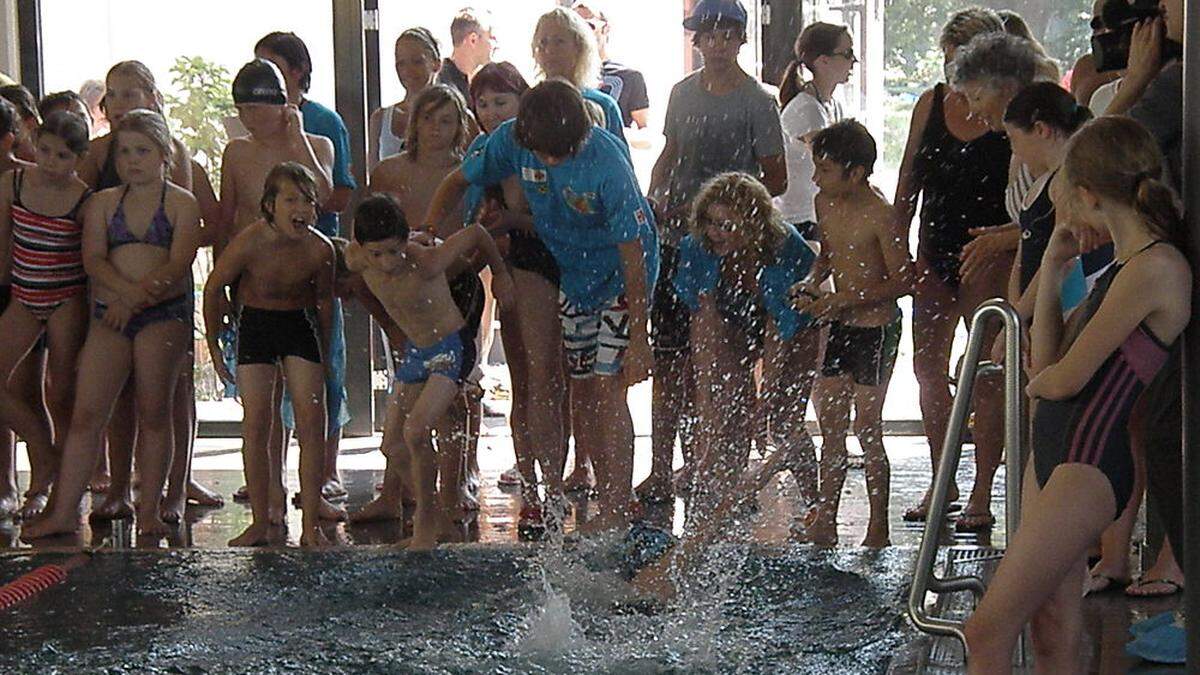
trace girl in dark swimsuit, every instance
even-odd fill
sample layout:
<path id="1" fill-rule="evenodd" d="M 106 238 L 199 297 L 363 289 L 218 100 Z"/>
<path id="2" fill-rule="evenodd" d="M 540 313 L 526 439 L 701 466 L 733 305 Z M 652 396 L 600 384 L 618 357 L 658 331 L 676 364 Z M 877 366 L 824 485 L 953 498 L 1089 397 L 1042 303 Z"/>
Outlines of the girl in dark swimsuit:
<path id="1" fill-rule="evenodd" d="M 77 530 L 79 505 L 115 404 L 127 380 L 133 380 L 140 442 L 138 459 L 141 493 L 136 516 L 139 534 L 158 536 L 169 532 L 159 506 L 174 448 L 171 408 L 180 370 L 184 368 L 192 329 L 191 267 L 199 242 L 199 207 L 190 193 L 168 181 L 166 173 L 173 146 L 165 120 L 158 113 L 144 110 L 127 112 L 117 124 L 117 164 L 125 184 L 100 192 L 90 201 L 84 215 L 83 257 L 95 298 L 93 317 L 81 355 L 73 419 L 64 447 L 62 468 L 52 490 L 53 509 L 44 517 L 23 530 L 22 537 L 30 539 Z"/>
<path id="2" fill-rule="evenodd" d="M 1012 650 L 1024 625 L 1032 619 L 1035 660 L 1041 672 L 1078 672 L 1082 619 L 1081 597 L 1088 549 L 1119 514 L 1131 494 L 1133 463 L 1128 420 L 1142 393 L 1168 359 L 1169 352 L 1191 318 L 1192 271 L 1176 244 L 1185 230 L 1170 189 L 1162 181 L 1162 156 L 1154 137 L 1129 118 L 1103 117 L 1084 126 L 1070 142 L 1063 166 L 1057 226 L 1042 259 L 1031 340 L 1030 381 L 1026 391 L 1034 398 L 1032 456 L 1026 470 L 1021 524 L 987 592 L 966 626 L 970 673 L 1010 672 Z M 1079 248 L 1077 230 L 1105 228 L 1113 239 L 1116 262 L 1064 325 L 1059 294 L 1062 280 Z"/>
<path id="3" fill-rule="evenodd" d="M 911 222 L 921 196 L 920 234 L 916 262 L 918 274 L 913 303 L 914 370 L 920 389 L 920 403 L 934 471 L 938 464 L 951 404 L 948 377 L 951 348 L 960 321 L 968 322 L 976 307 L 986 299 L 1004 294 L 1003 278 L 1010 260 L 998 255 L 987 270 L 963 283 L 959 275 L 960 254 L 972 237 L 971 229 L 1008 223 L 1004 200 L 1011 155 L 1007 139 L 970 114 L 965 96 L 942 83 L 922 95 L 915 109 L 894 203 L 903 223 Z M 1001 416 L 986 414 L 977 416 L 973 433 L 976 444 L 976 483 L 962 523 L 971 529 L 991 525 L 990 487 L 1001 456 Z M 956 13 L 944 27 L 940 43 L 948 66 L 952 64 L 958 50 L 980 34 L 1004 31 L 1000 17 L 990 10 L 974 8 Z M 976 388 L 976 410 L 1000 410 L 1003 395 L 995 378 L 984 378 Z M 906 520 L 924 520 L 928 506 L 927 497 L 904 515 Z M 959 497 L 956 486 L 949 495 L 952 502 Z"/>

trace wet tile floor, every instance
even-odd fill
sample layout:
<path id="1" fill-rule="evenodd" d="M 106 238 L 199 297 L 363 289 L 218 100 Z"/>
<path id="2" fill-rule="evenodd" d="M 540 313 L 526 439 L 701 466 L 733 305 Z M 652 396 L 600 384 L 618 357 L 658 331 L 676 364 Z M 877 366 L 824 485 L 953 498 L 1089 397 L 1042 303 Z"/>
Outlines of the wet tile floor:
<path id="1" fill-rule="evenodd" d="M 129 521 L 96 527 L 94 531 L 86 526 L 79 536 L 50 539 L 38 544 L 38 549 L 59 549 L 83 545 L 113 547 L 221 549 L 249 523 L 249 507 L 232 501 L 229 497 L 242 483 L 239 439 L 200 439 L 197 445 L 193 472 L 198 481 L 226 496 L 227 506 L 215 509 L 189 508 L 184 524 L 171 536 L 158 541 L 139 541 L 131 535 Z M 521 503 L 517 493 L 499 488 L 495 479 L 513 463 L 512 443 L 498 420 L 492 420 L 480 441 L 479 454 L 482 482 L 480 511 L 463 526 L 468 540 L 486 543 L 509 543 L 517 541 L 516 522 Z M 1129 672 L 1136 669 L 1122 651 L 1130 622 L 1179 606 L 1176 599 L 1130 602 L 1118 593 L 1090 599 L 1086 604 L 1088 632 L 1096 648 L 1091 672 Z M 929 480 L 928 447 L 923 437 L 888 437 L 886 443 L 892 467 L 892 497 L 889 511 L 894 546 L 914 550 L 922 537 L 922 525 L 903 523 L 902 513 L 919 500 Z M 381 476 L 384 462 L 376 438 L 345 439 L 339 463 L 344 484 L 349 493 L 345 504 L 350 511 L 369 501 Z M 791 477 L 782 473 L 759 496 L 760 511 L 753 527 L 753 540 L 763 544 L 784 544 L 799 501 Z M 850 438 L 852 461 L 842 501 L 839 531 L 842 547 L 855 547 L 864 534 L 869 513 L 861 461 L 853 459 L 857 449 Z M 994 488 L 993 503 L 998 523 L 993 532 L 970 536 L 954 533 L 951 519 L 943 529 L 943 544 L 1004 546 L 1003 466 Z M 401 522 L 362 525 L 336 525 L 338 539 L 348 545 L 381 545 L 395 542 L 404 535 Z M 14 524 L 0 522 L 0 555 L 31 553 Z M 637 438 L 634 481 L 639 481 L 649 473 L 649 438 Z M 651 511 L 651 516 L 671 523 L 677 532 L 683 520 L 683 500 L 676 500 L 675 504 Z M 965 492 L 972 483 L 973 464 L 969 445 L 959 471 L 959 484 Z M 289 507 L 287 544 L 294 545 L 299 531 L 299 510 Z M 289 453 L 289 491 L 294 494 L 298 487 L 294 469 L 297 465 L 297 449 L 294 444 Z M 576 511 L 587 510 L 586 500 L 575 500 Z M 22 471 L 19 479 L 23 487 L 28 475 Z"/>

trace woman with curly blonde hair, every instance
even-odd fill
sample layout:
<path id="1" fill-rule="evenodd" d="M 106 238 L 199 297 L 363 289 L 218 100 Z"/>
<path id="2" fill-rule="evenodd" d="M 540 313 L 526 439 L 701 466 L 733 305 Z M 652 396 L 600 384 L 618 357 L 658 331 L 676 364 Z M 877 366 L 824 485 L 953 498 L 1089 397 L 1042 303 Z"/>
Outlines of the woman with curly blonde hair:
<path id="1" fill-rule="evenodd" d="M 815 504 L 817 476 L 814 445 L 804 426 L 818 349 L 818 333 L 807 314 L 796 313 L 789 299 L 789 289 L 807 275 L 816 256 L 795 228 L 782 220 L 766 187 L 756 179 L 744 173 L 722 173 L 704 183 L 694 203 L 689 235 L 681 241 L 679 270 L 673 281 L 675 291 L 692 313 L 691 355 L 696 368 L 701 425 L 710 432 L 697 450 L 697 487 L 701 489 L 699 518 L 740 481 L 746 465 L 755 414 L 729 414 L 757 398 L 753 373 L 760 360 L 763 366 L 762 401 L 774 443 L 783 458 L 775 466 L 793 471 L 805 502 Z"/>

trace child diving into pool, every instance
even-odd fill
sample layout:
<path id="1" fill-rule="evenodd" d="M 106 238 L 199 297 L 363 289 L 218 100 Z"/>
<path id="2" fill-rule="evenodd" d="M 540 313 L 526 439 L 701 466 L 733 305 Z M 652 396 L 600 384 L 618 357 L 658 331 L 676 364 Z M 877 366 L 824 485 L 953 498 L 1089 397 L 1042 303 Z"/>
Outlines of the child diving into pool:
<path id="1" fill-rule="evenodd" d="M 448 280 L 463 270 L 465 261 L 477 253 L 484 257 L 493 274 L 493 292 L 499 303 L 507 308 L 513 300 L 513 282 L 491 237 L 479 224 L 463 228 L 435 247 L 413 242 L 407 221 L 398 203 L 390 195 L 376 194 L 363 201 L 355 211 L 354 242 L 345 250 L 348 270 L 361 273 L 364 281 L 407 337 L 403 361 L 396 374 L 397 385 L 387 405 L 383 451 L 388 461 L 384 498 L 400 503 L 395 491 L 405 489 L 415 497 L 416 506 L 410 550 L 427 550 L 458 537 L 451 515 L 439 493 L 458 489 L 455 484 L 438 485 L 437 453 L 447 449 L 434 450 L 434 431 L 461 394 L 462 385 L 476 363 L 474 333 L 454 301 Z"/>
<path id="2" fill-rule="evenodd" d="M 804 529 L 804 539 L 824 546 L 837 544 L 837 513 L 847 468 L 846 436 L 849 430 L 851 404 L 855 412 L 854 430 L 864 451 L 870 519 L 863 546 L 880 547 L 890 545 L 888 518 L 890 469 L 882 437 L 882 411 L 901 336 L 901 315 L 896 299 L 912 291 L 913 267 L 907 251 L 907 234 L 892 207 L 868 181 L 876 159 L 876 143 L 863 125 L 849 119 L 822 130 L 813 137 L 814 179 L 820 191 L 816 202 L 821 242 L 820 252 L 808 279 L 794 289 L 795 308 L 829 324 L 824 360 L 817 386 L 817 413 L 823 440 L 820 468 L 818 505 Z M 823 292 L 820 285 L 832 274 L 835 292 Z"/>
<path id="3" fill-rule="evenodd" d="M 277 373 L 281 369 L 294 404 L 300 453 L 300 475 L 302 502 L 302 545 L 319 546 L 329 543 L 318 522 L 344 518 L 346 513 L 321 497 L 326 420 L 324 355 L 328 353 L 334 278 L 334 250 L 328 239 L 313 227 L 319 200 L 316 183 L 309 169 L 297 162 L 283 162 L 270 170 L 262 190 L 261 217 L 236 235 L 217 261 L 204 289 L 204 313 L 209 347 L 217 372 L 225 383 L 234 379 L 224 362 L 217 336 L 229 309 L 228 287 L 238 284 L 238 317 L 237 382 L 243 405 L 243 461 L 253 520 L 243 533 L 229 542 L 231 546 L 253 546 L 267 544 L 272 520 L 269 432 L 280 407 L 275 397 Z"/>

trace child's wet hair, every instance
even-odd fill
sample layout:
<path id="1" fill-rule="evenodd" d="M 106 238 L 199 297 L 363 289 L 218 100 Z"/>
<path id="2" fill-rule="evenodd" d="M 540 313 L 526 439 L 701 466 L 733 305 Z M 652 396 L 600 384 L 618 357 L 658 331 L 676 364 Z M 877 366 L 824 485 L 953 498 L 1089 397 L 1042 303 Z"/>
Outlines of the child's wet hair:
<path id="1" fill-rule="evenodd" d="M 875 140 L 864 126 L 855 120 L 849 119 L 834 124 L 818 132 L 812 139 L 812 157 L 826 159 L 841 165 L 846 172 L 858 167 L 864 170 L 864 180 L 872 174 L 877 157 L 877 148 Z"/>
<path id="2" fill-rule="evenodd" d="M 0 137 L 10 134 L 15 134 L 17 131 L 18 115 L 14 106 L 6 99 L 0 98 Z"/>
<path id="3" fill-rule="evenodd" d="M 452 147 L 457 148 L 462 147 L 468 123 L 468 116 L 466 103 L 459 91 L 454 87 L 442 84 L 435 84 L 422 91 L 413 102 L 406 130 L 405 148 L 414 160 L 419 159 L 420 143 L 418 131 L 419 122 L 422 117 L 447 105 L 453 106 L 457 117 L 458 127 Z"/>
<path id="4" fill-rule="evenodd" d="M 581 148 L 589 133 L 593 123 L 578 89 L 567 81 L 559 78 L 552 78 L 541 83 L 529 90 L 521 99 L 514 129 L 516 139 L 520 145 L 531 151 L 541 153 L 556 158 L 565 158 L 573 155 Z"/>
<path id="5" fill-rule="evenodd" d="M 709 208 L 717 204 L 725 206 L 734 212 L 738 222 L 748 234 L 748 245 L 759 254 L 761 260 L 768 261 L 773 259 L 787 237 L 787 230 L 767 188 L 756 178 L 742 172 L 726 172 L 711 178 L 702 185 L 693 203 L 690 233 L 711 250 L 708 232 L 711 223 L 707 214 Z"/>
<path id="6" fill-rule="evenodd" d="M 256 54 L 260 49 L 281 57 L 291 69 L 299 70 L 302 74 L 299 83 L 300 90 L 308 93 L 311 83 L 312 63 L 310 54 L 306 44 L 298 35 L 293 32 L 274 31 L 261 38 L 254 47 Z"/>
<path id="7" fill-rule="evenodd" d="M 38 138 L 46 134 L 55 136 L 62 140 L 69 150 L 77 156 L 81 156 L 88 150 L 90 132 L 86 121 L 76 113 L 63 110 L 59 110 L 50 113 L 39 127 L 36 133 Z"/>
<path id="8" fill-rule="evenodd" d="M 1151 232 L 1158 237 L 1181 246 L 1186 237 L 1186 229 L 1174 193 L 1164 180 L 1163 156 L 1159 145 L 1151 133 L 1138 122 L 1124 116 L 1102 116 L 1084 125 L 1069 141 L 1063 167 L 1068 185 L 1085 188 L 1096 195 L 1131 208 L 1141 215 Z"/>
<path id="9" fill-rule="evenodd" d="M 60 110 L 72 111 L 73 106 L 78 106 L 84 110 L 87 117 L 85 121 L 91 123 L 91 114 L 87 104 L 79 94 L 70 90 L 66 90 L 46 95 L 38 101 L 38 113 L 44 121 L 52 112 Z"/>
<path id="10" fill-rule="evenodd" d="M 393 196 L 383 193 L 375 193 L 361 201 L 355 211 L 354 226 L 354 238 L 360 244 L 382 241 L 394 238 L 408 240 L 410 228 L 403 211 Z"/>
<path id="11" fill-rule="evenodd" d="M 311 205 L 316 206 L 318 202 L 316 182 L 312 172 L 302 164 L 292 161 L 287 161 L 275 165 L 268 174 L 265 180 L 260 206 L 261 213 L 268 223 L 274 225 L 274 202 L 280 191 L 281 185 L 285 181 L 296 187 Z"/>
<path id="12" fill-rule="evenodd" d="M 23 120 L 35 119 L 40 123 L 36 100 L 30 90 L 19 84 L 13 84 L 0 87 L 0 97 L 11 103 L 19 116 Z"/>
<path id="13" fill-rule="evenodd" d="M 174 144 L 165 118 L 158 112 L 146 109 L 135 109 L 122 116 L 114 131 L 118 142 L 120 133 L 125 132 L 139 133 L 149 138 L 163 155 L 164 163 L 170 165 L 174 158 Z"/>
<path id="14" fill-rule="evenodd" d="M 100 104 L 101 110 L 107 111 L 106 105 L 107 91 L 110 80 L 115 76 L 129 77 L 135 81 L 137 86 L 153 100 L 153 110 L 161 114 L 163 110 L 164 98 L 155 81 L 153 74 L 145 64 L 136 60 L 126 60 L 118 63 L 111 67 L 107 73 L 105 79 L 106 92 L 105 97 L 101 99 Z"/>
<path id="15" fill-rule="evenodd" d="M 1038 82 L 1022 89 L 1009 104 L 1004 115 L 1004 122 L 1026 131 L 1030 131 L 1036 123 L 1040 122 L 1055 131 L 1068 136 L 1072 134 L 1093 117 L 1090 110 L 1076 101 L 1075 97 L 1055 82 Z"/>

